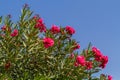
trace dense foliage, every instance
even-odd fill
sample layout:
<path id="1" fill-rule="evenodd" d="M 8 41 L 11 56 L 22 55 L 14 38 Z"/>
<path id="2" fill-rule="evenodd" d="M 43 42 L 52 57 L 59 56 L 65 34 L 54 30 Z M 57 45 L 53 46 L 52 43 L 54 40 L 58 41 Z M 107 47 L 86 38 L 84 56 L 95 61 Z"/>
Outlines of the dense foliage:
<path id="1" fill-rule="evenodd" d="M 105 68 L 105 67 L 108 62 L 108 57 L 104 55 L 100 52 L 100 50 L 93 46 L 89 45 L 87 49 L 85 49 L 80 53 L 79 54 L 76 50 L 80 48 L 80 46 L 78 42 L 74 39 L 72 39 L 72 36 L 75 32 L 74 28 L 70 26 L 61 27 L 54 25 L 49 29 L 50 28 L 47 28 L 42 19 L 42 18 L 37 15 L 33 15 L 33 13 L 28 6 L 25 5 L 22 10 L 22 13 L 19 19 L 20 19 L 17 23 L 13 23 L 11 19 L 11 16 L 9 15 L 5 17 L 0 17 L 1 28 L 0 33 L 0 80 L 112 80 L 112 77 L 109 75 L 101 74 L 100 77 L 95 77 L 94 74 Z"/>

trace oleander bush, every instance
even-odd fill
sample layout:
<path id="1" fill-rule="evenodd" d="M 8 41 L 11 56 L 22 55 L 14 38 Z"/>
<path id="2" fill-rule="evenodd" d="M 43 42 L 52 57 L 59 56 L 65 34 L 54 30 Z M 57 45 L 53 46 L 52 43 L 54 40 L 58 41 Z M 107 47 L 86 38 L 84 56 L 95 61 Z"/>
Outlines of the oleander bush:
<path id="1" fill-rule="evenodd" d="M 106 65 L 108 62 L 108 57 L 101 53 L 100 50 L 90 44 L 89 43 L 88 48 L 84 49 L 82 52 L 78 53 L 77 49 L 79 49 L 80 45 L 76 40 L 72 38 L 72 35 L 75 34 L 75 29 L 70 26 L 65 26 L 65 27 L 53 25 L 52 26 L 51 28 L 47 28 L 43 21 L 43 19 L 38 15 L 33 15 L 33 11 L 31 11 L 29 6 L 25 5 L 22 10 L 22 11 L 21 15 L 19 19 L 16 23 L 11 20 L 11 16 L 9 15 L 4 17 L 0 17 L 1 28 L 0 33 L 0 80 L 112 80 L 112 76 L 104 74 L 100 74 L 100 76 L 95 76 L 93 75 L 97 73 L 106 67 Z"/>

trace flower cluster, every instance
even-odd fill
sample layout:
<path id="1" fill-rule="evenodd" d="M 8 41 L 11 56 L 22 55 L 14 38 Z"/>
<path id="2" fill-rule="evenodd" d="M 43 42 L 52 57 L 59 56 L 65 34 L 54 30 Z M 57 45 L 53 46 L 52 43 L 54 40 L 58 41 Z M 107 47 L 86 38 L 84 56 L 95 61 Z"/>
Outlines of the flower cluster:
<path id="1" fill-rule="evenodd" d="M 83 56 L 79 56 L 79 54 L 76 58 L 76 62 L 81 65 L 84 66 L 85 64 L 85 57 Z"/>
<path id="2" fill-rule="evenodd" d="M 69 35 L 70 33 L 71 35 L 75 33 L 75 30 L 70 26 L 66 26 L 66 28 L 65 28 Z"/>
<path id="3" fill-rule="evenodd" d="M 51 26 L 53 27 L 49 30 L 54 34 L 56 34 L 60 32 L 60 28 L 58 26 L 54 25 Z"/>
<path id="4" fill-rule="evenodd" d="M 92 50 L 93 54 L 94 52 L 95 60 L 101 62 L 101 64 L 99 65 L 101 68 L 105 68 L 105 67 L 108 62 L 108 56 L 104 56 L 100 51 L 100 50 L 95 47 L 93 47 Z"/>
<path id="5" fill-rule="evenodd" d="M 82 66 L 86 67 L 86 69 L 90 70 L 92 67 L 92 62 L 88 61 L 86 61 L 84 56 L 82 56 L 78 55 L 76 58 L 76 60 L 74 64 L 74 66 L 78 67 L 79 65 Z"/>
<path id="6" fill-rule="evenodd" d="M 86 63 L 85 63 L 88 70 L 90 70 L 92 67 L 92 62 L 90 61 L 86 61 Z"/>
<path id="7" fill-rule="evenodd" d="M 11 34 L 12 37 L 18 36 L 18 31 L 19 30 L 15 29 L 14 30 Z"/>
<path id="8" fill-rule="evenodd" d="M 53 46 L 54 44 L 54 40 L 50 38 L 47 37 L 43 39 L 43 43 L 45 48 L 48 48 Z"/>
<path id="9" fill-rule="evenodd" d="M 39 32 L 44 32 L 42 31 L 46 32 L 46 28 L 44 23 L 43 22 L 42 18 L 37 18 L 35 15 L 34 18 L 36 22 L 35 26 L 33 27 L 36 28 L 37 28 L 41 31 Z"/>
<path id="10" fill-rule="evenodd" d="M 81 67 L 79 66 L 86 67 L 87 70 L 89 70 L 93 68 L 94 66 L 93 62 L 94 60 L 100 63 L 97 65 L 102 68 L 106 68 L 105 67 L 108 62 L 108 56 L 104 56 L 100 51 L 100 50 L 95 47 L 92 47 L 92 51 L 91 49 L 92 53 L 89 53 L 88 55 L 88 51 L 87 49 L 85 53 L 87 53 L 87 56 L 83 56 L 85 55 L 77 55 L 75 59 L 74 66 L 77 67 Z M 89 60 L 91 61 L 87 60 L 87 57 L 88 56 L 91 55 L 93 53 L 93 59 Z M 72 53 L 70 56 L 70 58 L 74 58 L 74 54 Z"/>
<path id="11" fill-rule="evenodd" d="M 12 33 L 9 35 L 13 37 L 18 36 L 18 29 L 14 29 Z M 1 27 L 2 32 L 3 31 L 7 31 L 10 32 L 11 30 L 11 28 L 4 25 L 5 26 Z M 2 34 L 0 35 L 4 35 L 4 36 L 6 35 Z"/>

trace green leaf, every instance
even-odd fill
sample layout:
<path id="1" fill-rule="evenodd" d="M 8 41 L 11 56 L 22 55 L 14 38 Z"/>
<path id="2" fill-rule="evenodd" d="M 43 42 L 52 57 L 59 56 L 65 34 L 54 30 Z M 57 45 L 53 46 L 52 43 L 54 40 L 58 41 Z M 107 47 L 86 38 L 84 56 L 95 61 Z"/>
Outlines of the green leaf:
<path id="1" fill-rule="evenodd" d="M 27 46 L 25 42 L 23 40 L 23 44 L 25 48 Z"/>
<path id="2" fill-rule="evenodd" d="M 24 36 L 27 41 L 28 39 L 28 37 L 24 32 L 23 35 Z"/>
<path id="3" fill-rule="evenodd" d="M 2 24 L 2 16 L 0 16 L 0 24 Z"/>

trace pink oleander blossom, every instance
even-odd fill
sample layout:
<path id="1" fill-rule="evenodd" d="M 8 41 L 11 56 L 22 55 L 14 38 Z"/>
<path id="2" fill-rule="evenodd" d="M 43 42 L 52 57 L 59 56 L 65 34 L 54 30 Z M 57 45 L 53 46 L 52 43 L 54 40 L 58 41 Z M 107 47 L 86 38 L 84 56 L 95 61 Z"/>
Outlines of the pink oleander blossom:
<path id="1" fill-rule="evenodd" d="M 66 26 L 66 28 L 65 28 L 69 35 L 70 34 L 71 35 L 75 33 L 74 27 L 73 29 L 71 26 Z"/>
<path id="2" fill-rule="evenodd" d="M 103 68 L 105 68 L 107 63 L 108 63 L 108 56 L 102 56 L 100 67 Z"/>
<path id="3" fill-rule="evenodd" d="M 85 57 L 83 56 L 79 56 L 79 54 L 76 58 L 76 62 L 81 65 L 84 66 L 86 61 L 85 62 Z"/>
<path id="4" fill-rule="evenodd" d="M 35 24 L 34 28 L 37 28 L 41 31 L 39 32 L 44 32 L 42 31 L 46 32 L 46 28 L 45 24 L 44 24 L 42 19 L 40 18 L 36 20 L 36 24 Z"/>
<path id="5" fill-rule="evenodd" d="M 53 46 L 54 44 L 54 40 L 48 37 L 47 37 L 43 39 L 43 43 L 45 48 L 48 48 Z"/>
<path id="6" fill-rule="evenodd" d="M 18 36 L 18 31 L 19 30 L 15 29 L 14 30 L 11 34 L 12 37 Z"/>
<path id="7" fill-rule="evenodd" d="M 92 47 L 92 51 L 94 54 L 96 62 L 97 61 L 101 61 L 103 55 L 102 54 L 99 49 L 95 48 L 97 47 Z"/>
<path id="8" fill-rule="evenodd" d="M 77 67 L 80 65 L 76 62 L 74 62 L 74 66 Z"/>
<path id="9" fill-rule="evenodd" d="M 49 30 L 54 34 L 56 34 L 60 32 L 60 28 L 58 26 L 54 25 L 51 26 L 53 27 Z"/>
<path id="10" fill-rule="evenodd" d="M 85 64 L 86 67 L 89 71 L 92 67 L 92 62 L 88 62 L 88 60 Z"/>
<path id="11" fill-rule="evenodd" d="M 108 80 L 113 80 L 113 79 L 111 75 L 108 75 Z"/>
<path id="12" fill-rule="evenodd" d="M 76 43 L 74 44 L 76 45 L 72 48 L 75 50 L 80 48 L 80 45 Z"/>

